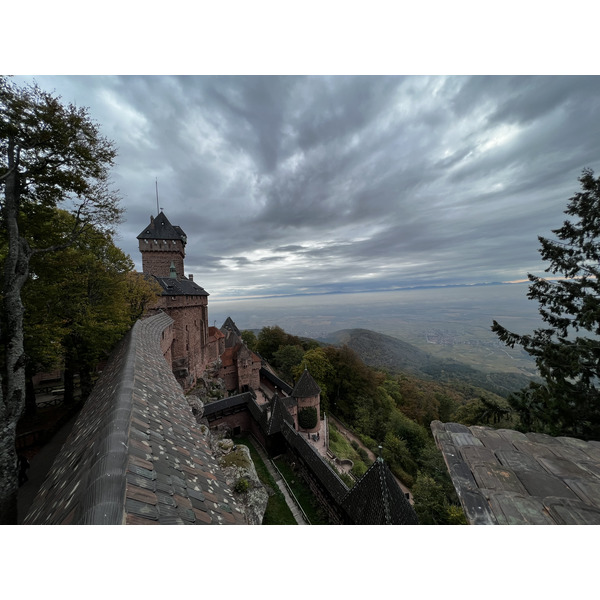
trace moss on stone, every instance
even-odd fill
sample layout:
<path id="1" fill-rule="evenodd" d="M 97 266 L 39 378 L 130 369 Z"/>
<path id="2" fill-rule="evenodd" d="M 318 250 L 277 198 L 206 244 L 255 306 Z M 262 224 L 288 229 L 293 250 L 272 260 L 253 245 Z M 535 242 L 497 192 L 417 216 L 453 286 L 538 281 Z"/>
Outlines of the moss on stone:
<path id="1" fill-rule="evenodd" d="M 252 464 L 247 455 L 239 446 L 234 450 L 233 450 L 226 455 L 222 457 L 221 462 L 221 466 L 225 468 L 230 467 L 249 468 Z"/>

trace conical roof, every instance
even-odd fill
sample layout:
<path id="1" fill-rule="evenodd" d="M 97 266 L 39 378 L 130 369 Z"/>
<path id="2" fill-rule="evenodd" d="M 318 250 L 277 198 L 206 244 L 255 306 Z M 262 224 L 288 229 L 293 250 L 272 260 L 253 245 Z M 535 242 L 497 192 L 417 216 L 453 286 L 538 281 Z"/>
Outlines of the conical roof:
<path id="1" fill-rule="evenodd" d="M 383 459 L 378 458 L 369 468 L 363 476 L 350 490 L 342 501 L 342 506 L 355 524 L 376 525 L 385 525 L 418 524 L 416 513 L 405 496 Z"/>
<path id="2" fill-rule="evenodd" d="M 221 327 L 221 331 L 226 330 L 227 330 L 241 337 L 241 333 L 229 315 Z"/>
<path id="3" fill-rule="evenodd" d="M 316 396 L 320 394 L 320 388 L 308 371 L 306 368 L 293 390 L 291 395 L 296 398 L 304 398 Z"/>
<path id="4" fill-rule="evenodd" d="M 181 227 L 172 225 L 162 211 L 161 211 L 156 218 L 151 217 L 150 223 L 137 237 L 137 239 L 180 240 L 185 244 L 187 242 L 187 238 Z"/>

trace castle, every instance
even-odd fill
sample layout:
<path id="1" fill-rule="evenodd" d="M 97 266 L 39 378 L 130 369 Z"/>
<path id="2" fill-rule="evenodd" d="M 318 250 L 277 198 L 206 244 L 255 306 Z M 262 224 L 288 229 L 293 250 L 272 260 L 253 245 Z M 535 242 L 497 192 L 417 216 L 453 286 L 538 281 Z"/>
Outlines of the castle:
<path id="1" fill-rule="evenodd" d="M 249 432 L 270 457 L 286 454 L 320 503 L 332 524 L 417 524 L 416 514 L 385 463 L 379 457 L 350 489 L 319 450 L 328 449 L 326 437 L 321 442 L 318 431 L 327 432 L 327 423 L 320 420 L 320 388 L 306 369 L 293 388 L 279 378 L 261 358 L 246 347 L 234 322 L 229 317 L 220 329 L 208 326 L 208 293 L 184 273 L 186 234 L 160 212 L 138 236 L 144 274 L 157 280 L 163 291 L 148 317 L 139 320 L 114 351 L 72 429 L 23 522 L 31 524 L 233 524 L 252 522 L 229 476 L 223 470 L 212 445 L 210 432 L 225 427 L 233 434 Z M 222 379 L 228 396 L 201 407 L 184 395 L 203 378 L 208 369 Z M 318 416 L 316 425 L 300 417 L 304 410 Z"/>
<path id="2" fill-rule="evenodd" d="M 144 275 L 153 277 L 164 290 L 158 302 L 151 312 L 163 311 L 174 320 L 174 335 L 172 345 L 165 359 L 172 364 L 173 372 L 185 392 L 191 390 L 210 365 L 218 367 L 218 375 L 224 382 L 228 395 L 259 388 L 260 358 L 246 347 L 241 338 L 241 334 L 231 319 L 227 319 L 221 330 L 208 325 L 208 293 L 194 281 L 192 275 L 184 276 L 184 262 L 187 237 L 181 227 L 172 225 L 162 211 L 155 218 L 151 216 L 149 224 L 137 237 L 142 258 L 142 268 Z"/>

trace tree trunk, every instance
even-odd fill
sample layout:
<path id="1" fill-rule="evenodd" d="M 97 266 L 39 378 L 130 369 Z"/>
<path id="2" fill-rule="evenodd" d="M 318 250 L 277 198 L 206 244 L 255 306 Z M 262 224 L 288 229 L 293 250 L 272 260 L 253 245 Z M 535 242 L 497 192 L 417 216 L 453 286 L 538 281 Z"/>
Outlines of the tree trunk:
<path id="1" fill-rule="evenodd" d="M 26 241 L 20 237 L 18 225 L 19 201 L 19 183 L 17 177 L 17 169 L 13 159 L 14 148 L 9 140 L 9 174 L 6 179 L 5 190 L 4 217 L 8 233 L 8 249 L 4 267 L 4 306 L 6 322 L 6 394 L 0 407 L 0 430 L 1 434 L 0 453 L 0 514 L 1 522 L 8 524 L 17 522 L 16 497 L 18 487 L 16 443 L 16 426 L 22 414 L 25 403 L 25 369 L 23 324 L 24 308 L 21 298 L 21 290 L 29 275 L 29 263 L 31 251 Z"/>
<path id="2" fill-rule="evenodd" d="M 18 481 L 17 458 L 15 449 L 16 429 L 16 421 L 9 421 L 3 420 L 2 427 L 0 431 L 0 525 L 9 525 L 17 523 L 17 503 Z"/>
<path id="3" fill-rule="evenodd" d="M 33 417 L 37 412 L 37 405 L 36 401 L 35 388 L 33 382 L 33 375 L 30 371 L 30 369 L 26 367 L 26 388 L 25 411 L 25 415 L 29 417 Z"/>

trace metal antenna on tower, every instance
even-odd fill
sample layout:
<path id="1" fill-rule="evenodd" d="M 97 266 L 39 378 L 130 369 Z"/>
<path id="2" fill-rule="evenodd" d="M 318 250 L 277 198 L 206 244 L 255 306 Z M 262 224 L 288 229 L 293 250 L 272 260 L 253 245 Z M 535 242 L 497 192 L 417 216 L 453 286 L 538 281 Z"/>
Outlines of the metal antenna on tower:
<path id="1" fill-rule="evenodd" d="M 156 192 L 157 210 L 157 217 L 159 213 L 159 207 L 158 190 L 158 181 L 156 177 Z"/>

